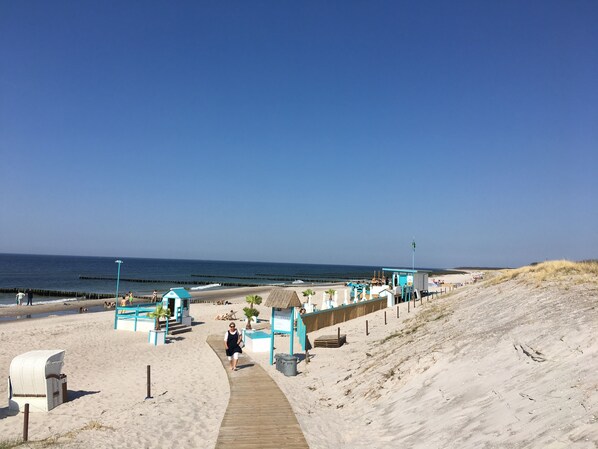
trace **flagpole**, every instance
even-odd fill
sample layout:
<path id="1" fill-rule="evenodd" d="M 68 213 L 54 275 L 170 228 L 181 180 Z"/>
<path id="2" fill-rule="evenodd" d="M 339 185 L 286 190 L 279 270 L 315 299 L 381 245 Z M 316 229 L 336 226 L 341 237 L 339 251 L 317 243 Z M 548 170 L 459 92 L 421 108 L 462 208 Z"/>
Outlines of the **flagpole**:
<path id="1" fill-rule="evenodd" d="M 413 238 L 412 245 L 413 250 L 412 255 L 412 270 L 415 270 L 415 262 L 414 264 L 415 254 L 416 244 L 414 239 Z"/>

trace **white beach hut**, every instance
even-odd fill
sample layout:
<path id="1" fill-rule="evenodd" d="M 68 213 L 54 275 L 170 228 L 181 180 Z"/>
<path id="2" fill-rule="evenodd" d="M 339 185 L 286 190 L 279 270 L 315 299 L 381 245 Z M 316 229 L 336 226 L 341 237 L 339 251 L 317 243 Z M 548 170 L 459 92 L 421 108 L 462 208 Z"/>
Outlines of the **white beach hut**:
<path id="1" fill-rule="evenodd" d="M 29 402 L 30 412 L 46 412 L 67 401 L 67 376 L 61 373 L 65 350 L 35 350 L 17 356 L 11 361 L 8 383 L 8 389 L 9 409 L 19 411 L 23 410 L 25 404 Z"/>

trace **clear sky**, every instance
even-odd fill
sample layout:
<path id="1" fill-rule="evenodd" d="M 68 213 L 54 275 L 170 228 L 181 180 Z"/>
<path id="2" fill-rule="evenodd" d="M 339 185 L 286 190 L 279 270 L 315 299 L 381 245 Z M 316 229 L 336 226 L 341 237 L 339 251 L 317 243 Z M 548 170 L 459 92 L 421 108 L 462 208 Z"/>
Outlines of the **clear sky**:
<path id="1" fill-rule="evenodd" d="M 95 2 L 67 1 L 0 1 L 0 252 L 323 263 L 411 265 L 411 238 L 417 241 L 416 266 L 516 266 L 547 259 L 598 258 L 598 1 L 357 1 Z"/>

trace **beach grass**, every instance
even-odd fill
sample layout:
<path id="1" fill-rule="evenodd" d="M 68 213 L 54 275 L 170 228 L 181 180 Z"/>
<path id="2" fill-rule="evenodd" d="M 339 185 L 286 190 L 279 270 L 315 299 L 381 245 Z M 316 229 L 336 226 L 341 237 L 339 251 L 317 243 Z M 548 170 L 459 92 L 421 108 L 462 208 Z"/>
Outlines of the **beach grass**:
<path id="1" fill-rule="evenodd" d="M 0 449 L 9 449 L 21 446 L 26 443 L 24 441 L 17 439 L 10 439 L 6 440 L 0 440 Z"/>
<path id="2" fill-rule="evenodd" d="M 114 430 L 114 428 L 109 426 L 104 425 L 98 421 L 90 421 L 89 423 L 79 428 L 67 432 L 63 434 L 57 434 L 41 440 L 30 440 L 26 442 L 20 439 L 14 439 L 0 440 L 0 449 L 10 449 L 20 447 L 36 447 L 43 448 L 56 446 L 61 444 L 62 441 L 66 439 L 71 440 L 75 438 L 80 432 L 89 431 Z"/>
<path id="3" fill-rule="evenodd" d="M 384 344 L 393 339 L 411 336 L 428 323 L 450 316 L 454 312 L 449 309 L 447 303 L 441 304 L 436 303 L 425 308 L 416 316 L 406 321 L 404 327 L 392 333 L 380 340 L 378 344 L 380 345 Z"/>
<path id="4" fill-rule="evenodd" d="M 503 271 L 495 277 L 489 280 L 489 285 L 495 285 L 512 280 L 521 280 L 532 283 L 540 283 L 550 281 L 566 281 L 577 285 L 582 284 L 589 284 L 598 285 L 598 261 L 588 261 L 576 262 L 565 260 L 555 260 L 522 267 L 517 269 Z"/>

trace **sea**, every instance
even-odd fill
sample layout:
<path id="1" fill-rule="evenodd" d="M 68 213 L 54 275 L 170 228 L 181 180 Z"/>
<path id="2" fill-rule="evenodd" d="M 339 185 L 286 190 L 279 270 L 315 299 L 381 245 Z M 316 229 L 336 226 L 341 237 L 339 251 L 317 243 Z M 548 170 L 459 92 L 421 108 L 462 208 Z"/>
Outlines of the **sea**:
<path id="1" fill-rule="evenodd" d="M 0 254 L 0 308 L 16 305 L 16 290 L 32 289 L 34 293 L 34 303 L 47 302 L 70 301 L 98 294 L 115 295 L 117 276 L 119 281 L 119 295 L 130 291 L 136 296 L 150 296 L 155 289 L 161 294 L 174 287 L 184 287 L 191 290 L 228 288 L 240 286 L 304 284 L 308 285 L 366 279 L 371 279 L 375 271 L 381 270 L 381 266 L 332 265 L 285 263 L 135 258 L 121 258 L 120 275 L 116 258 L 100 257 L 45 255 Z"/>

